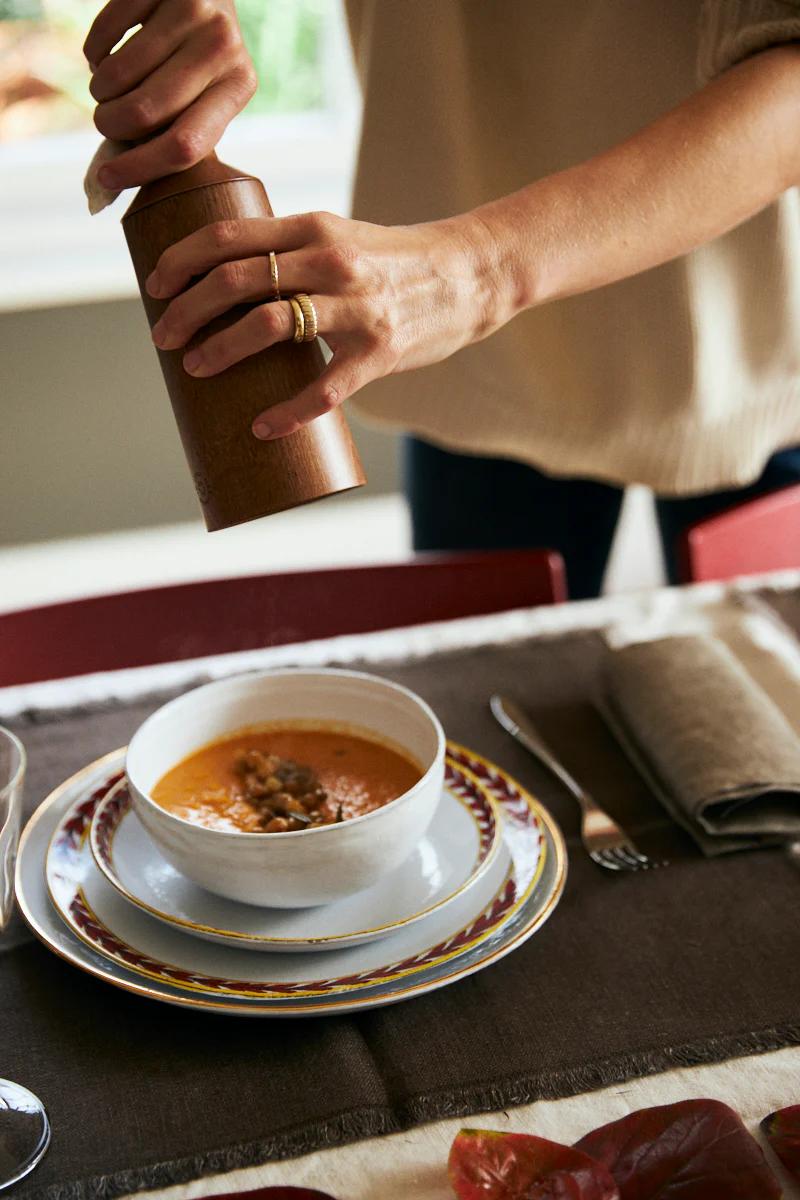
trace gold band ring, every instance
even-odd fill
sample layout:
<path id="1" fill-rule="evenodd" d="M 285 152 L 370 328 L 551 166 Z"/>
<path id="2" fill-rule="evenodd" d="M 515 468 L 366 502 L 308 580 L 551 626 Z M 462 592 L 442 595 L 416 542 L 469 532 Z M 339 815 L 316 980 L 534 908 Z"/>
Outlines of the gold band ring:
<path id="1" fill-rule="evenodd" d="M 277 259 L 274 251 L 270 251 L 268 256 L 269 262 L 270 275 L 273 291 L 272 299 L 278 302 L 281 298 Z"/>
<path id="2" fill-rule="evenodd" d="M 301 340 L 308 342 L 315 341 L 318 331 L 318 322 L 316 310 L 312 301 L 308 295 L 304 293 L 298 293 L 294 298 L 302 311 L 304 322 L 304 332 Z"/>
<path id="3" fill-rule="evenodd" d="M 293 343 L 302 343 L 305 339 L 305 319 L 302 307 L 296 298 L 292 297 L 289 300 L 294 317 L 295 326 L 293 338 Z"/>

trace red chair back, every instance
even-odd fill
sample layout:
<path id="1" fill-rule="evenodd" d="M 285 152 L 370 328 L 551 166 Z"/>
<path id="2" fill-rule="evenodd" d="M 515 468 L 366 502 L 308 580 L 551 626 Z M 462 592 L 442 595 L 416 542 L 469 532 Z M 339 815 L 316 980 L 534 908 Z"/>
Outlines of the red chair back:
<path id="1" fill-rule="evenodd" d="M 90 598 L 0 614 L 0 686 L 238 651 L 557 602 L 566 599 L 565 571 L 561 556 L 546 549 L 425 556 L 404 563 L 212 580 Z"/>
<path id="2" fill-rule="evenodd" d="M 685 582 L 726 580 L 736 576 L 785 569 L 800 568 L 800 485 L 793 485 L 735 506 L 728 510 L 694 524 L 683 535 L 680 551 L 681 578 Z"/>

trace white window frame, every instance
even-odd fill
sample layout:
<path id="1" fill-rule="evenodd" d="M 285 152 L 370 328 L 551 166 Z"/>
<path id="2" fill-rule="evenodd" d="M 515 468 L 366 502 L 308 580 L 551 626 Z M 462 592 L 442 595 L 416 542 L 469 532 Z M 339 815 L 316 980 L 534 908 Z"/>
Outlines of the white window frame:
<path id="1" fill-rule="evenodd" d="M 78 132 L 0 146 L 0 312 L 126 298 L 139 294 L 119 221 L 132 195 L 122 196 L 112 207 L 90 219 L 81 181 L 100 138 L 96 132 Z M 324 108 L 303 114 L 243 115 L 236 119 L 217 148 L 220 157 L 264 180 L 276 214 L 321 209 L 347 213 L 360 121 L 360 99 L 354 75 L 341 0 L 331 0 L 328 27 L 323 36 Z"/>

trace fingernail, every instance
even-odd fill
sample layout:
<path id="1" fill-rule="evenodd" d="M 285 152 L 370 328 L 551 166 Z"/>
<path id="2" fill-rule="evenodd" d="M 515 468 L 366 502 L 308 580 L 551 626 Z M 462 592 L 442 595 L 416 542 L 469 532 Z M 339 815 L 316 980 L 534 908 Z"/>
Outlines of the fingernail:
<path id="1" fill-rule="evenodd" d="M 272 428 L 266 423 L 262 421 L 257 421 L 253 427 L 253 432 L 256 437 L 262 440 L 268 440 L 272 435 Z"/>
<path id="2" fill-rule="evenodd" d="M 195 375 L 201 375 L 206 372 L 206 368 L 203 362 L 202 354 L 197 350 L 192 350 L 185 355 L 183 359 L 183 365 L 185 370 L 189 373 Z"/>
<path id="3" fill-rule="evenodd" d="M 175 336 L 175 333 L 170 331 L 162 317 L 153 328 L 151 336 L 154 342 L 159 348 L 164 350 L 175 349 L 184 344 L 185 340 Z"/>
<path id="4" fill-rule="evenodd" d="M 148 277 L 145 284 L 146 289 L 150 295 L 156 298 L 160 297 L 163 291 L 163 287 L 159 278 L 157 270 L 154 270 Z"/>
<path id="5" fill-rule="evenodd" d="M 98 172 L 98 180 L 102 186 L 111 189 L 116 188 L 119 184 L 119 177 L 116 171 L 108 165 L 103 165 Z"/>

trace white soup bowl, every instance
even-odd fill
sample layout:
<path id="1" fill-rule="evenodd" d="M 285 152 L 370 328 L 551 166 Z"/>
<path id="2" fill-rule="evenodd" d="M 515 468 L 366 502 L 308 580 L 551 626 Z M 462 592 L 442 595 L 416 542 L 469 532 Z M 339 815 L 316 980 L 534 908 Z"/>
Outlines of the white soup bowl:
<path id="1" fill-rule="evenodd" d="M 369 887 L 402 863 L 427 831 L 440 800 L 444 782 L 445 735 L 432 709 L 410 690 L 373 675 L 341 669 L 280 669 L 224 679 L 199 687 L 163 705 L 142 724 L 128 746 L 126 768 L 135 812 L 162 854 L 182 874 L 213 893 L 255 905 L 285 908 L 310 906 L 331 902 Z M 318 722 L 342 727 L 392 745 L 413 759 L 423 773 L 421 779 L 400 797 L 365 815 L 314 829 L 275 834 L 217 830 L 183 819 L 152 800 L 153 787 L 173 767 L 202 746 L 246 728 L 269 723 Z"/>

